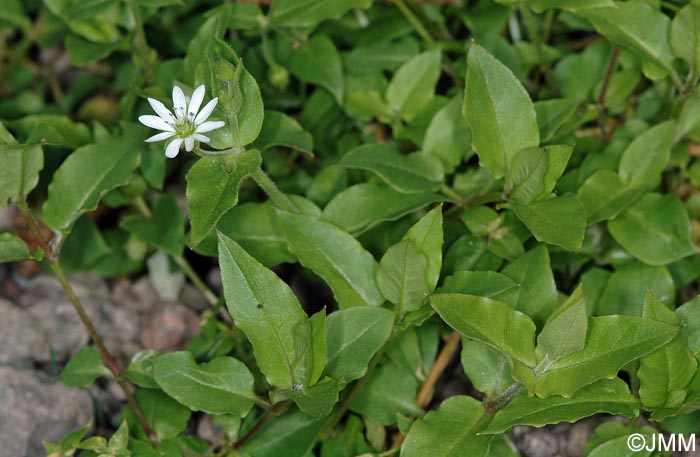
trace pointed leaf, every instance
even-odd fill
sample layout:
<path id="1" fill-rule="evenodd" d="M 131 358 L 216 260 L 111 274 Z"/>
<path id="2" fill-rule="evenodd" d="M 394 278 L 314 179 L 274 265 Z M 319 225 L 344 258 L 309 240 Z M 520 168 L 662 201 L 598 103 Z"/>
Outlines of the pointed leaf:
<path id="1" fill-rule="evenodd" d="M 397 313 L 402 314 L 419 308 L 430 292 L 427 281 L 427 272 L 428 262 L 426 256 L 416 248 L 410 240 L 404 240 L 389 248 L 380 261 L 377 277 L 377 282 L 380 290 L 386 299 L 397 306 Z"/>
<path id="2" fill-rule="evenodd" d="M 576 252 L 580 250 L 584 239 L 586 224 L 585 211 L 574 194 L 566 194 L 562 196 L 526 204 L 512 203 L 511 207 L 517 216 L 530 230 L 537 240 L 562 247 L 567 250 Z"/>
<path id="3" fill-rule="evenodd" d="M 19 198 L 23 199 L 37 186 L 39 179 L 39 173 L 43 167 L 44 163 L 43 151 L 40 145 L 0 144 L 0 163 L 2 163 L 2 167 L 0 167 L 0 208 L 6 206 L 12 202 L 16 203 Z"/>
<path id="4" fill-rule="evenodd" d="M 582 285 L 580 285 L 562 305 L 549 317 L 537 339 L 537 351 L 550 361 L 554 361 L 573 352 L 583 349 L 585 344 L 587 329 L 587 307 Z"/>
<path id="5" fill-rule="evenodd" d="M 413 57 L 402 65 L 396 72 L 388 85 L 386 93 L 386 99 L 392 110 L 408 121 L 414 118 L 434 96 L 435 88 L 441 72 L 441 55 L 438 49 L 424 52 Z"/>
<path id="6" fill-rule="evenodd" d="M 673 143 L 675 130 L 675 121 L 670 120 L 654 126 L 634 139 L 626 149 L 621 157 L 619 167 L 619 174 L 623 183 L 634 188 L 647 188 L 654 187 L 659 181 L 661 174 L 667 165 L 671 157 L 671 148 Z"/>
<path id="7" fill-rule="evenodd" d="M 91 346 L 83 348 L 71 357 L 60 376 L 61 382 L 70 387 L 89 387 L 98 377 L 108 377 L 112 374 L 103 364 L 98 351 L 96 347 Z"/>

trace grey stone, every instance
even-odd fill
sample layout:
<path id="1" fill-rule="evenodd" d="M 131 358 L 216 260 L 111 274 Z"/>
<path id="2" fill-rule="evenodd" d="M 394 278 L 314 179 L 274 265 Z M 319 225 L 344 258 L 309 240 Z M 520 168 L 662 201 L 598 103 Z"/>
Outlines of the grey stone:
<path id="1" fill-rule="evenodd" d="M 0 352 L 0 363 L 8 363 L 19 361 L 29 360 L 43 348 L 45 344 L 45 339 L 41 330 L 36 325 L 33 319 L 22 309 L 5 300 L 0 299 L 0 346 L 2 349 Z"/>
<path id="2" fill-rule="evenodd" d="M 38 373 L 30 370 L 22 370 L 0 365 L 0 409 L 3 413 L 0 417 L 0 457 L 22 457 L 36 450 L 43 440 L 54 440 L 56 434 L 83 426 L 93 418 L 92 402 L 88 393 L 80 389 L 69 388 L 61 384 L 41 381 Z"/>

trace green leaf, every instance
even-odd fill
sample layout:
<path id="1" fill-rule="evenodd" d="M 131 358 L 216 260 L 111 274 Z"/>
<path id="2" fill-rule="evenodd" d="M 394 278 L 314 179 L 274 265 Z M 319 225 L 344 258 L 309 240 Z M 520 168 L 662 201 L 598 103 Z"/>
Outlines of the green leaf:
<path id="1" fill-rule="evenodd" d="M 402 118 L 407 121 L 412 120 L 430 101 L 434 97 L 435 87 L 441 74 L 441 53 L 437 50 L 432 50 L 416 55 L 399 67 L 389 83 L 386 93 L 386 99 L 391 109 Z"/>
<path id="2" fill-rule="evenodd" d="M 580 187 L 577 194 L 577 198 L 584 208 L 588 224 L 593 224 L 605 220 L 614 218 L 622 211 L 629 206 L 642 194 L 643 190 L 629 187 L 624 184 L 617 173 L 606 169 L 596 171 Z"/>
<path id="3" fill-rule="evenodd" d="M 242 446 L 240 450 L 251 456 L 260 457 L 278 457 L 287 455 L 292 449 L 295 455 L 304 456 L 311 450 L 323 425 L 328 419 L 312 417 L 293 408 L 292 410 L 265 423 L 255 435 Z"/>
<path id="4" fill-rule="evenodd" d="M 530 230 L 538 241 L 556 245 L 570 251 L 576 252 L 580 250 L 584 239 L 586 226 L 585 211 L 574 194 L 565 194 L 560 197 L 552 198 L 526 204 L 512 203 L 510 206 L 515 214 Z"/>
<path id="5" fill-rule="evenodd" d="M 642 305 L 644 298 L 644 291 L 650 289 L 655 295 L 669 306 L 675 302 L 675 285 L 669 272 L 664 266 L 650 266 L 638 262 L 634 262 L 620 268 L 611 274 L 599 300 L 595 314 L 599 315 L 618 314 L 624 314 L 640 316 L 642 312 Z"/>
<path id="6" fill-rule="evenodd" d="M 507 171 L 506 184 L 504 191 L 508 196 L 509 200 L 521 203 L 527 203 L 544 198 L 552 192 L 558 180 L 563 173 L 573 150 L 573 146 L 565 145 L 556 145 L 539 148 L 530 148 L 522 150 L 515 154 L 510 167 Z"/>
<path id="7" fill-rule="evenodd" d="M 573 98 L 554 99 L 534 102 L 534 107 L 536 112 L 541 141 L 544 143 L 560 137 L 569 131 L 572 121 L 575 127 L 579 122 L 586 119 L 576 113 L 581 102 L 580 98 Z"/>
<path id="8" fill-rule="evenodd" d="M 452 275 L 445 278 L 443 285 L 439 289 L 439 293 L 457 293 L 462 294 L 475 295 L 505 302 L 513 307 L 517 306 L 521 292 L 521 285 L 504 274 L 491 271 L 457 271 Z M 556 289 L 553 289 L 554 295 L 556 298 Z M 541 305 L 540 303 L 528 303 L 530 304 Z M 528 285 L 526 281 L 523 285 Z"/>
<path id="9" fill-rule="evenodd" d="M 497 178 L 504 175 L 516 153 L 520 150 L 539 146 L 539 133 L 534 106 L 525 89 L 509 69 L 477 44 L 471 43 L 469 52 L 464 105 L 465 116 L 472 129 L 472 145 L 479 157 L 480 163 L 490 171 Z"/>
<path id="10" fill-rule="evenodd" d="M 20 238 L 10 233 L 0 233 L 0 263 L 12 262 L 16 261 L 29 259 L 40 260 L 43 256 L 43 252 L 32 253 L 24 241 Z"/>
<path id="11" fill-rule="evenodd" d="M 404 367 L 391 363 L 386 363 L 379 366 L 368 378 L 363 388 L 350 404 L 350 410 L 384 425 L 392 425 L 396 423 L 397 415 L 420 415 L 424 412 L 416 403 L 415 399 L 418 389 L 418 380 L 410 373 L 405 371 Z"/>
<path id="12" fill-rule="evenodd" d="M 135 384 L 144 388 L 157 389 L 158 385 L 155 381 L 153 375 L 153 364 L 155 360 L 159 355 L 157 352 L 151 349 L 147 349 L 138 352 L 133 356 L 128 366 L 124 372 L 125 376 Z"/>
<path id="13" fill-rule="evenodd" d="M 634 204 L 616 218 L 608 222 L 608 229 L 613 238 L 629 252 L 641 261 L 653 265 L 663 265 L 671 263 L 698 252 L 691 240 L 691 230 L 690 219 L 684 206 L 678 198 L 672 195 L 650 193 L 643 196 Z"/>
<path id="14" fill-rule="evenodd" d="M 384 301 L 376 283 L 377 263 L 370 253 L 366 251 L 358 241 L 349 234 L 329 223 L 312 216 L 277 211 L 278 219 L 290 251 L 299 259 L 301 264 L 315 272 L 330 286 L 341 309 L 356 306 L 379 306 Z"/>
<path id="15" fill-rule="evenodd" d="M 558 302 L 558 296 L 550 262 L 549 252 L 546 246 L 540 245 L 520 256 L 505 267 L 501 273 L 517 283 L 515 308 L 531 317 L 538 326 L 542 325 L 554 311 Z"/>
<path id="16" fill-rule="evenodd" d="M 319 85 L 327 89 L 335 98 L 338 103 L 342 102 L 344 87 L 342 64 L 339 53 L 334 44 L 327 35 L 315 35 L 310 41 L 294 51 L 291 58 L 290 71 L 302 81 Z"/>
<path id="17" fill-rule="evenodd" d="M 266 110 L 262 128 L 254 143 L 257 148 L 263 152 L 272 147 L 277 146 L 283 146 L 292 149 L 306 152 L 310 152 L 313 148 L 313 139 L 311 135 L 303 129 L 299 123 L 293 118 L 283 113 L 276 111 Z"/>
<path id="18" fill-rule="evenodd" d="M 365 374 L 370 360 L 389 338 L 393 327 L 394 313 L 384 308 L 356 307 L 331 313 L 327 319 L 328 350 L 326 367 L 323 375 L 348 382 L 360 378 Z"/>
<path id="19" fill-rule="evenodd" d="M 571 295 L 549 318 L 537 338 L 537 352 L 544 358 L 551 361 L 557 360 L 564 356 L 582 349 L 585 344 L 587 329 L 587 307 L 582 285 L 580 285 Z"/>
<path id="20" fill-rule="evenodd" d="M 655 187 L 659 181 L 661 174 L 670 160 L 675 128 L 675 121 L 667 121 L 651 128 L 634 139 L 624 152 L 621 158 L 619 168 L 619 174 L 623 183 L 634 188 L 648 188 Z"/>
<path id="21" fill-rule="evenodd" d="M 79 216 L 96 208 L 102 197 L 110 190 L 127 183 L 131 174 L 138 167 L 139 151 L 139 136 L 128 132 L 125 136 L 81 147 L 75 150 L 61 165 L 55 173 L 48 189 L 48 197 L 43 207 L 43 221 L 53 229 L 63 232 L 69 232 L 72 225 Z"/>
<path id="22" fill-rule="evenodd" d="M 0 207 L 5 207 L 12 203 L 16 203 L 20 200 L 22 200 L 37 186 L 39 179 L 39 173 L 42 169 L 44 164 L 44 158 L 41 146 L 37 145 L 32 146 L 15 144 L 2 144 L 0 147 L 0 161 L 3 165 L 0 168 Z"/>
<path id="23" fill-rule="evenodd" d="M 271 392 L 271 399 L 275 403 L 288 399 L 293 400 L 300 410 L 306 414 L 313 417 L 324 417 L 331 413 L 333 407 L 338 401 L 338 394 L 345 384 L 337 380 L 330 378 L 324 378 L 318 383 L 310 387 L 283 390 Z"/>
<path id="24" fill-rule="evenodd" d="M 630 394 L 627 384 L 622 380 L 616 379 L 602 379 L 578 390 L 575 396 L 568 398 L 556 395 L 551 396 L 543 399 L 535 396 L 531 397 L 523 395 L 517 397 L 498 412 L 492 421 L 482 433 L 503 433 L 518 425 L 526 425 L 538 427 L 561 422 L 575 422 L 585 417 L 600 413 L 606 413 L 635 418 L 639 413 L 639 400 Z"/>
<path id="25" fill-rule="evenodd" d="M 237 414 L 243 416 L 252 408 L 255 395 L 253 391 L 253 375 L 243 363 L 231 357 L 219 357 L 208 363 L 197 364 L 189 352 L 175 352 L 158 356 L 154 362 L 154 377 L 159 386 L 169 395 L 193 411 L 201 411 L 212 414 Z"/>
<path id="26" fill-rule="evenodd" d="M 641 358 L 637 375 L 639 379 L 639 397 L 644 406 L 653 410 L 651 419 L 659 421 L 670 415 L 675 415 L 686 399 L 691 381 L 696 373 L 698 364 L 696 359 L 680 339 L 676 339 L 667 345 Z M 653 293 L 647 290 L 642 317 L 673 325 L 680 326 L 681 322 L 677 315 L 663 303 L 654 297 Z"/>
<path id="27" fill-rule="evenodd" d="M 269 12 L 269 16 L 272 23 L 280 26 L 295 27 L 312 27 L 316 25 L 320 22 L 329 19 L 336 19 L 342 16 L 346 12 L 353 7 L 368 7 L 371 2 L 367 0 L 277 0 L 273 4 Z"/>
<path id="28" fill-rule="evenodd" d="M 403 193 L 416 193 L 436 191 L 441 185 L 444 177 L 442 165 L 436 157 L 422 153 L 416 153 L 405 156 L 401 154 L 392 146 L 386 143 L 371 143 L 357 147 L 346 153 L 340 161 L 340 165 L 350 168 L 356 168 L 370 171 L 378 176 L 387 184 L 396 190 Z"/>
<path id="29" fill-rule="evenodd" d="M 599 33 L 620 44 L 631 48 L 643 57 L 644 63 L 644 71 L 647 76 L 653 79 L 663 78 L 672 68 L 673 57 L 669 41 L 670 33 L 670 19 L 659 10 L 646 3 L 628 2 L 617 2 L 612 6 L 606 7 L 577 9 L 576 13 L 590 21 Z"/>
<path id="30" fill-rule="evenodd" d="M 532 7 L 535 11 L 540 12 L 549 9 L 557 9 L 574 10 L 582 8 L 609 6 L 615 5 L 612 0 L 527 0 L 527 4 Z"/>
<path id="31" fill-rule="evenodd" d="M 437 112 L 433 117 L 425 133 L 421 149 L 427 154 L 434 155 L 440 159 L 446 172 L 452 173 L 462 161 L 472 155 L 471 145 L 471 135 L 468 123 L 462 113 L 462 101 L 458 98 L 454 98 Z"/>
<path id="32" fill-rule="evenodd" d="M 259 150 L 252 150 L 242 153 L 236 160 L 236 168 L 228 174 L 218 158 L 201 158 L 192 166 L 187 175 L 187 198 L 191 222 L 191 243 L 196 246 L 215 227 L 222 215 L 237 204 L 239 188 L 243 180 L 258 170 L 261 164 L 261 156 Z"/>
<path id="33" fill-rule="evenodd" d="M 700 73 L 700 5 L 696 4 L 688 4 L 677 12 L 671 24 L 671 47 L 675 56 L 681 58 L 689 65 L 692 77 L 691 80 L 695 80 Z"/>
<path id="34" fill-rule="evenodd" d="M 21 29 L 29 28 L 30 21 L 23 9 L 22 4 L 19 0 L 9 0 L 4 3 L 2 10 L 0 8 L 0 24 Z"/>
<path id="35" fill-rule="evenodd" d="M 442 196 L 432 193 L 421 193 L 407 194 L 399 192 L 390 187 L 381 184 L 369 183 L 361 183 L 347 188 L 335 196 L 325 207 L 322 214 L 323 219 L 354 235 L 358 235 L 385 221 L 392 221 L 419 210 L 430 204 L 443 200 Z M 353 212 L 347 209 L 353 207 Z"/>
<path id="36" fill-rule="evenodd" d="M 411 240 L 404 240 L 390 247 L 380 261 L 377 276 L 377 282 L 380 290 L 386 299 L 397 306 L 397 313 L 402 314 L 419 308 L 430 292 L 427 278 L 428 258 L 416 248 Z"/>
<path id="37" fill-rule="evenodd" d="M 105 58 L 124 45 L 124 40 L 121 40 L 109 43 L 97 43 L 91 42 L 74 35 L 70 35 L 65 42 L 66 49 L 72 61 L 76 66 L 81 67 L 97 60 Z"/>
<path id="38" fill-rule="evenodd" d="M 514 377 L 525 384 L 530 385 L 533 377 L 532 370 L 535 365 L 535 325 L 529 317 L 522 313 L 515 310 L 505 303 L 487 298 L 461 294 L 436 294 L 430 296 L 430 303 L 446 323 L 466 337 L 472 338 L 490 345 L 506 356 L 511 364 Z"/>
<path id="39" fill-rule="evenodd" d="M 152 214 L 150 218 L 134 215 L 127 216 L 120 222 L 120 226 L 135 235 L 140 239 L 174 256 L 182 255 L 183 247 L 184 229 L 185 219 L 172 195 L 166 193 L 159 196 L 153 204 Z"/>
<path id="40" fill-rule="evenodd" d="M 291 387 L 302 388 L 314 385 L 320 378 L 325 368 L 327 355 L 326 322 L 326 315 L 325 308 L 307 319 L 301 324 L 294 328 L 294 333 L 296 348 L 296 358 L 294 362 L 294 378 L 302 383 Z"/>
<path id="41" fill-rule="evenodd" d="M 535 393 L 540 397 L 545 398 L 551 395 L 571 396 L 579 389 L 600 379 L 615 377 L 620 369 L 629 363 L 665 345 L 677 335 L 680 327 L 638 317 L 617 315 L 613 316 L 592 317 L 589 321 L 585 347 L 552 363 L 538 368 L 539 375 L 535 382 Z"/>
<path id="42" fill-rule="evenodd" d="M 295 328 L 306 321 L 306 316 L 293 292 L 277 275 L 259 263 L 247 253 L 236 242 L 219 233 L 219 260 L 227 308 L 236 322 L 236 326 L 244 332 L 252 344 L 257 363 L 271 385 L 285 389 L 290 388 L 295 384 L 302 384 L 304 380 L 295 378 L 294 361 L 302 355 L 297 353 Z"/>
<path id="43" fill-rule="evenodd" d="M 442 457 L 460 457 L 468 455 L 477 455 L 484 456 L 489 455 L 489 450 L 493 435 L 478 435 L 481 417 L 484 413 L 481 403 L 473 398 L 461 395 L 455 395 L 444 401 L 438 410 L 429 412 L 423 418 L 416 421 L 411 428 L 401 448 L 401 457 L 422 457 L 430 455 L 438 455 Z"/>
<path id="44" fill-rule="evenodd" d="M 98 377 L 108 377 L 112 374 L 103 364 L 98 349 L 92 346 L 83 348 L 70 358 L 59 378 L 62 383 L 70 387 L 89 387 Z"/>
<path id="45" fill-rule="evenodd" d="M 160 390 L 150 389 L 139 389 L 133 394 L 145 417 L 147 422 L 159 438 L 165 440 L 176 438 L 179 434 L 183 432 L 187 426 L 191 415 L 190 409 L 172 398 Z M 133 421 L 133 423 L 140 425 L 137 421 Z"/>
<path id="46" fill-rule="evenodd" d="M 428 261 L 427 272 L 428 285 L 431 292 L 435 289 L 438 281 L 442 265 L 443 225 L 442 204 L 431 210 L 409 229 L 403 239 L 411 241 L 417 249 L 425 255 Z"/>
<path id="47" fill-rule="evenodd" d="M 478 340 L 473 340 L 463 337 L 462 341 L 461 360 L 464 371 L 475 388 L 490 398 L 493 398 L 508 388 L 514 381 L 511 375 L 511 370 L 507 358 L 500 352 L 489 345 Z"/>

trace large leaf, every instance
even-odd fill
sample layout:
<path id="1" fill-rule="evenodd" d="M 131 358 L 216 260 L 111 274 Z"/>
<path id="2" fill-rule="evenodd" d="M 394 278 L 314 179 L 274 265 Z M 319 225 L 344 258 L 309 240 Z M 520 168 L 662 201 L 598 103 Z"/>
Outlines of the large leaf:
<path id="1" fill-rule="evenodd" d="M 215 158 L 201 158 L 192 166 L 187 175 L 187 200 L 190 211 L 191 229 L 191 244 L 196 245 L 214 228 L 221 217 L 226 212 L 237 204 L 239 188 L 243 180 L 258 170 L 261 164 L 261 156 L 259 150 L 251 150 L 243 153 L 236 159 L 236 168 L 228 173 L 219 159 Z"/>
<path id="2" fill-rule="evenodd" d="M 288 455 L 292 451 L 294 455 L 304 456 L 312 448 L 323 425 L 328 419 L 314 417 L 304 414 L 295 408 L 282 415 L 274 417 L 260 428 L 259 432 L 253 435 L 251 439 L 242 446 L 241 450 L 251 456 L 260 457 L 277 457 Z"/>
<path id="3" fill-rule="evenodd" d="M 615 240 L 634 256 L 644 262 L 653 265 L 664 265 L 681 259 L 698 252 L 691 240 L 691 230 L 690 219 L 684 206 L 675 196 L 650 193 L 644 196 L 616 218 L 608 222 L 608 229 Z"/>
<path id="4" fill-rule="evenodd" d="M 575 396 L 568 398 L 556 395 L 551 396 L 543 399 L 535 396 L 531 397 L 523 395 L 516 398 L 499 411 L 483 433 L 502 433 L 507 431 L 515 425 L 526 425 L 538 427 L 561 422 L 575 422 L 585 417 L 604 412 L 634 418 L 639 414 L 639 400 L 629 393 L 629 389 L 625 382 L 619 379 L 602 379 L 577 391 Z"/>
<path id="5" fill-rule="evenodd" d="M 338 227 L 354 235 L 359 235 L 382 222 L 394 220 L 421 209 L 432 203 L 443 200 L 440 195 L 432 193 L 421 193 L 407 194 L 399 192 L 388 186 L 372 183 L 361 183 L 347 188 L 334 197 L 326 206 L 323 211 L 323 219 L 331 222 Z M 352 212 L 347 210 L 353 208 Z"/>
<path id="6" fill-rule="evenodd" d="M 660 11 L 645 3 L 629 2 L 618 2 L 611 6 L 596 8 L 585 8 L 577 10 L 577 14 L 589 20 L 599 33 L 620 44 L 631 48 L 642 56 L 644 60 L 644 70 L 646 75 L 655 79 L 663 77 L 672 69 L 673 56 L 671 50 L 669 39 L 670 33 L 670 19 Z"/>
<path id="7" fill-rule="evenodd" d="M 364 169 L 374 173 L 390 186 L 401 193 L 416 193 L 436 191 L 442 183 L 443 177 L 443 169 L 439 160 L 430 154 L 416 153 L 405 156 L 401 154 L 393 147 L 386 143 L 370 143 L 355 148 L 344 155 L 340 162 L 344 167 Z"/>
<path id="8" fill-rule="evenodd" d="M 0 147 L 0 163 L 2 163 L 2 167 L 0 167 L 0 207 L 4 207 L 12 202 L 16 203 L 20 199 L 24 199 L 38 183 L 39 177 L 39 173 L 43 167 L 44 161 L 43 152 L 41 146 L 37 145 L 2 144 Z"/>
<path id="9" fill-rule="evenodd" d="M 408 457 L 440 456 L 445 457 L 462 457 L 467 455 L 482 456 L 489 455 L 489 448 L 494 435 L 479 435 L 479 425 L 484 411 L 480 402 L 470 397 L 458 395 L 449 398 L 442 403 L 437 411 L 431 411 L 423 418 L 416 421 L 411 428 L 401 448 L 401 456 Z"/>
<path id="10" fill-rule="evenodd" d="M 441 55 L 439 50 L 429 50 L 413 57 L 405 63 L 396 71 L 387 88 L 386 99 L 391 109 L 405 120 L 410 121 L 425 107 L 434 96 L 435 88 L 441 72 Z"/>
<path id="11" fill-rule="evenodd" d="M 238 327 L 243 331 L 251 342 L 258 366 L 272 385 L 281 388 L 290 388 L 295 384 L 302 384 L 304 380 L 295 378 L 294 362 L 302 354 L 297 354 L 295 339 L 295 328 L 305 322 L 306 316 L 293 292 L 280 278 L 249 255 L 236 242 L 219 233 L 219 259 L 227 307 Z"/>
<path id="12" fill-rule="evenodd" d="M 388 339 L 393 328 L 394 314 L 390 311 L 382 308 L 356 307 L 331 313 L 327 318 L 328 346 L 327 362 L 324 374 L 333 378 L 349 382 L 364 375 L 371 358 L 384 344 Z"/>
<path id="13" fill-rule="evenodd" d="M 581 350 L 555 361 L 538 367 L 539 376 L 535 383 L 535 393 L 543 398 L 553 395 L 571 396 L 579 389 L 600 379 L 614 377 L 623 366 L 665 345 L 679 333 L 681 327 L 638 317 L 618 315 L 616 316 L 590 317 L 585 347 Z"/>
<path id="14" fill-rule="evenodd" d="M 154 377 L 159 386 L 169 395 L 192 410 L 206 412 L 212 414 L 237 414 L 244 417 L 254 404 L 253 375 L 243 363 L 231 357 L 218 357 L 210 362 L 198 365 L 190 352 L 174 352 L 157 357 L 154 362 Z"/>
<path id="15" fill-rule="evenodd" d="M 270 10 L 269 15 L 272 22 L 277 25 L 291 27 L 312 27 L 324 20 L 329 19 L 336 19 L 353 7 L 368 7 L 372 0 L 276 0 Z"/>
<path id="16" fill-rule="evenodd" d="M 591 224 L 616 217 L 622 211 L 634 202 L 644 192 L 640 189 L 634 189 L 625 185 L 620 178 L 618 174 L 613 171 L 606 169 L 602 169 L 591 175 L 581 186 L 578 191 L 577 196 L 585 211 L 587 218 L 587 223 Z"/>
<path id="17" fill-rule="evenodd" d="M 667 345 L 641 358 L 637 374 L 640 382 L 639 391 L 640 400 L 645 407 L 653 409 L 652 418 L 659 421 L 668 416 L 675 414 L 683 404 L 688 394 L 689 385 L 695 374 L 698 365 L 697 361 L 693 355 L 680 339 L 676 339 Z M 643 317 L 674 325 L 680 325 L 681 321 L 677 315 L 648 291 L 645 298 Z"/>
<path id="18" fill-rule="evenodd" d="M 380 290 L 386 299 L 396 305 L 399 314 L 419 308 L 430 292 L 427 277 L 428 258 L 416 248 L 410 240 L 404 240 L 389 248 L 380 261 L 377 276 L 377 282 Z"/>
<path id="19" fill-rule="evenodd" d="M 101 198 L 111 189 L 126 184 L 131 174 L 138 165 L 139 154 L 138 135 L 130 133 L 125 136 L 93 144 L 76 149 L 58 168 L 48 189 L 48 197 L 43 208 L 43 221 L 55 230 L 68 232 L 77 218 L 84 213 L 96 208 Z"/>
<path id="20" fill-rule="evenodd" d="M 659 181 L 662 172 L 670 159 L 675 130 L 675 121 L 667 121 L 653 127 L 634 139 L 624 152 L 620 160 L 619 173 L 622 182 L 634 188 L 647 188 L 654 187 Z"/>
<path id="21" fill-rule="evenodd" d="M 341 308 L 347 308 L 355 306 L 378 306 L 384 301 L 376 283 L 377 263 L 355 238 L 333 225 L 312 216 L 282 212 L 278 210 L 278 220 L 290 250 L 304 266 L 310 269 L 323 278 L 333 291 L 336 300 Z"/>
<path id="22" fill-rule="evenodd" d="M 566 301 L 549 318 L 537 338 L 537 348 L 538 355 L 551 361 L 557 360 L 564 356 L 582 349 L 585 344 L 587 329 L 587 308 L 582 286 L 579 286 Z"/>
<path id="23" fill-rule="evenodd" d="M 474 340 L 463 337 L 462 341 L 461 360 L 464 371 L 475 388 L 490 398 L 494 398 L 500 393 L 504 391 L 515 382 L 511 375 L 511 371 L 507 359 L 502 353 L 485 343 L 478 340 Z"/>
<path id="24" fill-rule="evenodd" d="M 514 377 L 527 385 L 531 384 L 532 376 L 532 369 L 535 365 L 535 325 L 529 317 L 522 313 L 513 309 L 507 304 L 499 301 L 477 296 L 460 294 L 435 294 L 430 297 L 430 303 L 446 323 L 466 337 L 472 338 L 488 344 L 498 350 L 506 356 L 512 364 Z"/>
<path id="25" fill-rule="evenodd" d="M 315 35 L 310 41 L 293 52 L 290 69 L 293 74 L 303 81 L 319 85 L 327 89 L 340 104 L 342 100 L 344 84 L 341 59 L 337 49 L 327 35 Z"/>
<path id="26" fill-rule="evenodd" d="M 584 239 L 586 224 L 585 211 L 574 194 L 566 194 L 560 197 L 552 198 L 526 204 L 512 203 L 511 207 L 515 214 L 531 231 L 537 240 L 562 247 L 567 250 L 576 252 L 580 250 Z"/>
<path id="27" fill-rule="evenodd" d="M 520 150 L 539 146 L 539 131 L 534 106 L 525 89 L 509 69 L 477 44 L 472 43 L 468 55 L 468 67 L 466 77 L 465 102 L 464 110 L 466 118 L 472 129 L 472 145 L 479 157 L 481 164 L 492 172 L 495 177 L 503 176 L 514 156 Z"/>

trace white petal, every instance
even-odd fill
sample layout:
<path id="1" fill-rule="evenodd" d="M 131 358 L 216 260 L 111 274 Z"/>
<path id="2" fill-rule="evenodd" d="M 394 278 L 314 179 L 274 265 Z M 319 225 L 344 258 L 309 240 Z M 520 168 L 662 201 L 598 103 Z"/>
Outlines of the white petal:
<path id="1" fill-rule="evenodd" d="M 173 127 L 167 123 L 160 117 L 152 115 L 143 115 L 139 117 L 139 121 L 145 125 L 152 128 L 169 132 L 173 132 L 175 131 Z"/>
<path id="2" fill-rule="evenodd" d="M 164 104 L 157 100 L 152 98 L 147 98 L 148 102 L 156 113 L 160 117 L 166 121 L 175 121 L 174 117 L 171 111 L 166 108 Z"/>
<path id="3" fill-rule="evenodd" d="M 205 121 L 211 114 L 216 106 L 218 102 L 218 97 L 215 97 L 206 105 L 204 107 L 197 115 L 194 121 L 195 125 L 198 125 Z"/>
<path id="4" fill-rule="evenodd" d="M 194 146 L 195 139 L 191 136 L 185 138 L 185 147 L 187 152 L 191 152 Z"/>
<path id="5" fill-rule="evenodd" d="M 177 156 L 179 152 L 179 150 L 183 141 L 181 138 L 176 138 L 168 144 L 166 148 L 165 155 L 169 158 L 173 158 Z"/>
<path id="6" fill-rule="evenodd" d="M 188 110 L 187 114 L 189 119 L 193 120 L 197 114 L 203 100 L 205 93 L 205 85 L 201 85 L 194 90 L 191 99 L 188 106 Z"/>
<path id="7" fill-rule="evenodd" d="M 199 133 L 194 133 L 192 136 L 195 140 L 204 143 L 208 143 L 212 140 L 210 138 L 204 135 L 198 134 Z"/>
<path id="8" fill-rule="evenodd" d="M 172 95 L 175 114 L 178 119 L 185 120 L 185 111 L 187 107 L 186 99 L 182 89 L 177 86 L 174 86 Z"/>
<path id="9" fill-rule="evenodd" d="M 222 121 L 209 121 L 200 124 L 195 128 L 195 133 L 203 133 L 208 132 L 222 127 L 226 124 Z"/>
<path id="10" fill-rule="evenodd" d="M 145 140 L 145 142 L 155 142 L 168 139 L 169 138 L 175 135 L 175 133 L 173 132 L 161 132 L 163 133 L 156 134 Z"/>

